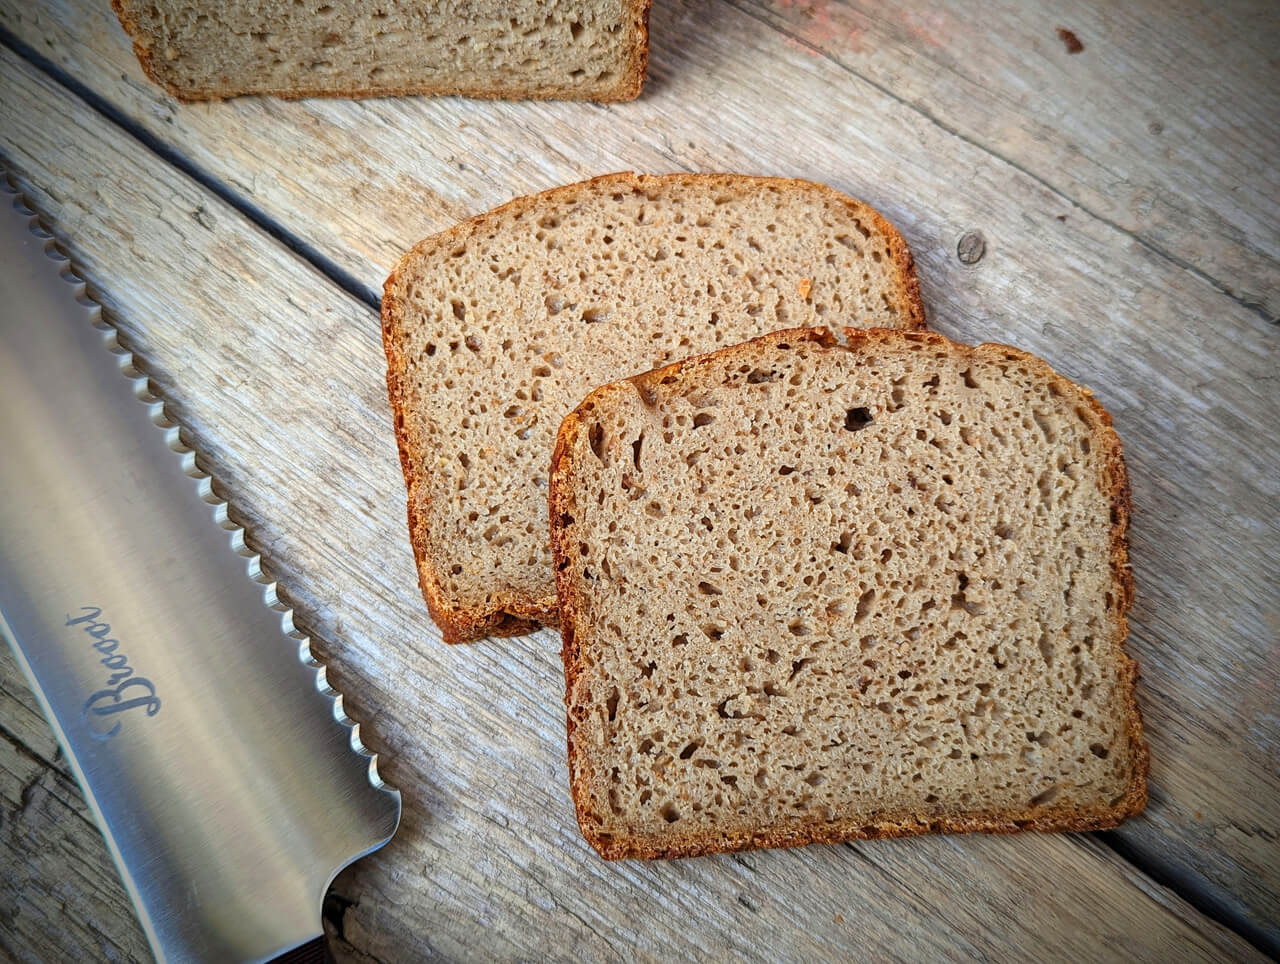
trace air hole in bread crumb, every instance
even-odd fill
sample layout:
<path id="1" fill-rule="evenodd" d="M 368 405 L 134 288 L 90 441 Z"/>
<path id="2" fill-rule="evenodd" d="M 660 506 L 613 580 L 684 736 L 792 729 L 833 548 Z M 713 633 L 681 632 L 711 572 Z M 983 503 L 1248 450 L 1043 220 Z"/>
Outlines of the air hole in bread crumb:
<path id="1" fill-rule="evenodd" d="M 594 308 L 583 311 L 582 320 L 587 323 L 601 323 L 608 320 L 610 313 L 607 309 L 597 308 Z"/>
<path id="2" fill-rule="evenodd" d="M 695 752 L 703 746 L 703 741 L 699 740 L 695 740 L 686 745 L 679 755 L 679 759 L 683 760 L 687 760 L 691 758 Z"/>
<path id="3" fill-rule="evenodd" d="M 864 407 L 847 409 L 844 425 L 844 430 L 852 432 L 858 431 L 872 423 L 873 419 L 868 409 Z"/>
<path id="4" fill-rule="evenodd" d="M 657 393 L 647 381 L 639 379 L 633 379 L 632 384 L 635 388 L 643 404 L 648 408 L 652 408 L 656 406 L 657 402 Z"/>
<path id="5" fill-rule="evenodd" d="M 1097 758 L 1106 760 L 1109 755 L 1109 749 L 1104 745 L 1097 743 L 1090 744 L 1090 752 Z"/>
<path id="6" fill-rule="evenodd" d="M 596 457 L 603 461 L 603 426 L 597 422 L 592 424 L 588 431 L 588 439 L 591 450 Z"/>
<path id="7" fill-rule="evenodd" d="M 1038 640 L 1038 646 L 1043 659 L 1047 667 L 1052 667 L 1054 654 L 1052 644 L 1047 633 L 1042 633 Z"/>
<path id="8" fill-rule="evenodd" d="M 606 703 L 609 723 L 616 720 L 617 710 L 620 698 L 619 690 L 615 687 L 611 691 Z"/>
<path id="9" fill-rule="evenodd" d="M 697 413 L 692 420 L 692 426 L 696 429 L 715 422 L 715 416 L 705 413 Z"/>
<path id="10" fill-rule="evenodd" d="M 1061 791 L 1061 785 L 1054 784 L 1030 799 L 1030 806 L 1035 807 L 1045 806 L 1053 802 L 1059 795 Z"/>
<path id="11" fill-rule="evenodd" d="M 860 597 L 857 604 L 854 619 L 855 624 L 863 621 L 869 613 L 876 596 L 875 589 L 867 589 Z"/>
<path id="12" fill-rule="evenodd" d="M 698 583 L 698 591 L 705 595 L 717 596 L 722 594 L 722 590 L 710 582 L 702 581 Z"/>
<path id="13" fill-rule="evenodd" d="M 1033 418 L 1048 443 L 1052 444 L 1057 441 L 1057 432 L 1046 416 L 1041 411 L 1033 411 Z"/>

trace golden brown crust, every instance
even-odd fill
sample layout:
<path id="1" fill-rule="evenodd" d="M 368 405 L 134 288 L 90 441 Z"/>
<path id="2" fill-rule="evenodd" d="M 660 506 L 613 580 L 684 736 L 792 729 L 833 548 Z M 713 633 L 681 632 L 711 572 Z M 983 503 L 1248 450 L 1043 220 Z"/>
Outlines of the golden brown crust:
<path id="1" fill-rule="evenodd" d="M 355 99 L 396 96 L 461 96 L 476 99 L 501 100 L 584 100 L 602 103 L 623 102 L 636 99 L 642 91 L 647 72 L 649 53 L 648 31 L 651 0 L 635 0 L 632 10 L 632 25 L 636 32 L 631 61 L 614 89 L 608 92 L 587 96 L 571 87 L 519 91 L 484 88 L 449 87 L 437 84 L 425 84 L 391 88 L 236 89 L 221 91 L 182 87 L 163 77 L 155 66 L 150 49 L 141 40 L 141 24 L 124 7 L 124 0 L 112 0 L 112 8 L 126 33 L 131 38 L 133 50 L 145 75 L 172 96 L 185 103 L 221 101 L 240 96 L 268 96 L 288 100 L 322 97 Z"/>
<path id="2" fill-rule="evenodd" d="M 658 847 L 601 835 L 579 823 L 587 842 L 606 860 L 633 859 L 672 859 L 752 849 L 804 846 L 817 843 L 841 843 L 851 841 L 915 836 L 927 834 L 976 833 L 1004 834 L 1025 831 L 1048 832 L 1077 832 L 1111 829 L 1143 808 L 1124 813 L 1122 805 L 1097 812 L 1074 809 L 1050 816 L 1030 810 L 1010 812 L 982 812 L 942 816 L 927 820 L 905 817 L 863 820 L 837 820 L 832 822 L 750 832 L 742 831 L 700 836 Z"/>
<path id="3" fill-rule="evenodd" d="M 569 568 L 570 551 L 566 527 L 572 521 L 573 501 L 566 479 L 575 440 L 586 414 L 628 382 L 642 389 L 710 356 L 696 356 L 595 390 L 563 421 L 556 442 L 549 479 L 551 535 L 562 632 L 570 788 L 581 833 L 604 859 L 660 859 L 698 856 L 719 852 L 941 833 L 978 832 L 988 833 L 1085 831 L 1107 829 L 1142 812 L 1146 805 L 1149 756 L 1136 697 L 1138 664 L 1124 651 L 1133 586 L 1128 560 L 1128 520 L 1132 510 L 1131 493 L 1120 441 L 1113 428 L 1111 417 L 1089 390 L 1058 374 L 1047 362 L 1016 348 L 992 343 L 966 347 L 933 332 L 843 328 L 844 345 L 831 330 L 811 327 L 767 334 L 720 352 L 738 352 L 783 341 L 815 343 L 855 352 L 860 345 L 915 340 L 1024 363 L 1040 370 L 1058 390 L 1086 401 L 1098 424 L 1093 441 L 1106 451 L 1104 480 L 1112 506 L 1111 558 L 1116 626 L 1114 644 L 1123 661 L 1118 682 L 1127 708 L 1126 729 L 1132 755 L 1130 780 L 1126 793 L 1112 805 L 1092 809 L 1061 805 L 1018 810 L 947 814 L 926 819 L 914 814 L 885 814 L 872 819 L 840 820 L 757 830 L 695 835 L 660 845 L 638 838 L 628 839 L 602 833 L 588 818 L 589 793 L 586 779 L 577 770 L 575 728 L 588 709 L 572 702 L 582 664 L 577 625 L 580 603 Z"/>
<path id="4" fill-rule="evenodd" d="M 407 367 L 396 343 L 395 332 L 402 327 L 404 310 L 400 293 L 400 273 L 410 264 L 436 250 L 457 246 L 503 217 L 522 215 L 541 205 L 557 203 L 580 192 L 606 189 L 643 190 L 667 183 L 703 183 L 740 188 L 745 185 L 774 186 L 825 194 L 855 213 L 870 219 L 889 245 L 895 263 L 901 272 L 903 286 L 897 308 L 915 330 L 924 329 L 925 313 L 910 249 L 895 228 L 875 209 L 825 185 L 798 179 L 760 177 L 732 174 L 696 174 L 642 175 L 631 172 L 617 172 L 515 199 L 421 241 L 397 261 L 385 283 L 382 304 L 383 342 L 388 361 L 388 389 L 402 466 L 409 494 L 409 526 L 422 590 L 433 619 L 440 626 L 446 643 L 466 642 L 489 636 L 519 635 L 542 626 L 554 628 L 559 622 L 559 604 L 555 595 L 537 599 L 508 592 L 487 610 L 450 607 L 444 598 L 430 558 L 426 505 L 427 479 L 417 477 L 409 452 L 421 449 L 410 436 L 404 418 L 406 406 L 399 382 Z"/>

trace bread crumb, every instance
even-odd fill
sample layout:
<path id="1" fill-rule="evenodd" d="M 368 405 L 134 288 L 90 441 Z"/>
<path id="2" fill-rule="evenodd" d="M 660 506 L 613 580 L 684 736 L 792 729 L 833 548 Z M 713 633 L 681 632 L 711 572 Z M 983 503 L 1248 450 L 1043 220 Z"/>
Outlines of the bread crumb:
<path id="1" fill-rule="evenodd" d="M 1117 437 L 1091 395 L 1032 356 L 998 345 L 964 346 L 927 332 L 845 330 L 842 344 L 826 329 L 793 328 L 595 390 L 562 424 L 549 484 L 550 523 L 564 632 L 568 753 L 579 826 L 606 859 L 691 856 L 720 850 L 872 838 L 914 832 L 1057 830 L 1113 825 L 1144 806 L 1146 764 L 1124 642 L 1129 591 L 1125 537 L 1130 498 Z"/>
<path id="2" fill-rule="evenodd" d="M 798 281 L 797 289 L 798 293 L 801 298 L 808 298 L 809 295 L 812 289 L 812 281 L 808 278 L 803 278 Z"/>

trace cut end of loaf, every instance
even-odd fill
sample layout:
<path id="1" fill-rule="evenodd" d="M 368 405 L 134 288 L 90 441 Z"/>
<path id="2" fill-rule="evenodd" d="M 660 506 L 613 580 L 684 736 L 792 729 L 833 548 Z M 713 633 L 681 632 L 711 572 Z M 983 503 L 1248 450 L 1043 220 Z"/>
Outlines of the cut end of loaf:
<path id="1" fill-rule="evenodd" d="M 672 857 L 743 848 L 933 832 L 1096 829 L 1111 826 L 1145 806 L 1147 758 L 1135 696 L 1136 665 L 1126 654 L 1128 488 L 1119 441 L 1093 397 L 1030 355 L 1001 346 L 962 347 L 936 335 L 846 330 L 842 346 L 829 331 L 782 332 L 597 390 L 565 421 L 558 440 L 551 483 L 552 528 L 561 605 L 572 790 L 584 836 L 605 857 Z"/>
<path id="2" fill-rule="evenodd" d="M 830 316 L 871 326 L 919 328 L 924 317 L 910 252 L 896 230 L 873 209 L 822 185 L 791 180 L 723 175 L 643 176 L 617 173 L 512 202 L 421 243 L 398 263 L 385 285 L 382 334 L 388 359 L 388 386 L 409 494 L 411 534 L 424 593 L 447 639 L 473 639 L 500 631 L 508 614 L 545 623 L 557 610 L 546 514 L 547 461 L 561 420 L 591 389 L 619 377 L 798 324 L 819 324 Z"/>
<path id="3" fill-rule="evenodd" d="M 113 6 L 147 75 L 180 99 L 192 101 L 256 94 L 293 98 L 317 96 L 359 97 L 416 94 L 512 99 L 576 99 L 611 101 L 634 99 L 641 92 L 648 60 L 648 0 L 511 5 L 500 13 L 465 4 L 447 11 L 422 1 L 381 5 L 342 0 L 289 5 L 237 1 L 203 5 L 186 0 L 113 0 Z"/>

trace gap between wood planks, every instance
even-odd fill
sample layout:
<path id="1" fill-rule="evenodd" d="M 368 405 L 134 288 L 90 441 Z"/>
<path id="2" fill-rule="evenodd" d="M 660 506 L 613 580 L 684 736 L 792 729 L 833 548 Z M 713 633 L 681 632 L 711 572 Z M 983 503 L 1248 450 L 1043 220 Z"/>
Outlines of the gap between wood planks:
<path id="1" fill-rule="evenodd" d="M 90 106 L 107 121 L 126 132 L 148 150 L 233 208 L 266 234 L 329 279 L 332 283 L 377 313 L 380 309 L 380 298 L 374 290 L 228 186 L 124 114 L 119 109 L 0 26 L 0 42 Z M 1263 953 L 1280 956 L 1280 948 L 1256 925 L 1160 859 L 1109 834 L 1089 834 L 1101 845 L 1106 847 L 1154 883 L 1173 892 L 1206 917 L 1239 935 Z M 1103 224 L 1132 239 L 1175 266 L 1186 270 L 1224 295 L 1268 321 L 1275 322 L 1261 307 L 1240 299 L 1207 274 L 1121 226 L 1075 203 L 1069 196 L 1021 166 L 952 129 L 928 113 L 799 38 L 794 38 L 843 70 L 862 79 L 948 133 L 1006 163 Z M 56 773 L 58 768 L 39 757 L 11 734 L 3 734 L 8 741 Z M 759 21 L 758 16 L 728 0 L 726 4 Z"/>
<path id="2" fill-rule="evenodd" d="M 1225 284 L 1193 264 L 1076 200 L 1061 189 L 1011 157 L 1006 156 L 948 124 L 919 104 L 903 98 L 892 89 L 869 75 L 861 73 L 831 53 L 763 17 L 759 12 L 733 0 L 720 0 L 742 14 L 765 26 L 869 85 L 903 107 L 917 114 L 946 133 L 1006 164 L 1082 212 L 1089 217 L 1131 239 L 1156 255 L 1204 282 L 1226 297 L 1273 325 L 1280 326 L 1280 316 L 1273 316 L 1260 304 L 1243 298 L 1231 291 Z"/>
<path id="3" fill-rule="evenodd" d="M 1262 929 L 1209 892 L 1199 887 L 1176 867 L 1168 864 L 1155 855 L 1143 853 L 1115 833 L 1090 833 L 1092 838 L 1141 872 L 1157 884 L 1178 895 L 1202 915 L 1233 931 L 1261 952 L 1275 959 L 1280 959 L 1280 949 Z"/>
<path id="4" fill-rule="evenodd" d="M 125 131 L 141 144 L 247 218 L 256 226 L 311 265 L 344 291 L 380 313 L 380 295 L 306 241 L 289 231 L 276 220 L 249 202 L 225 184 L 201 169 L 190 160 L 156 137 L 109 102 L 8 31 L 0 25 L 0 42 L 78 97 L 107 120 Z"/>

